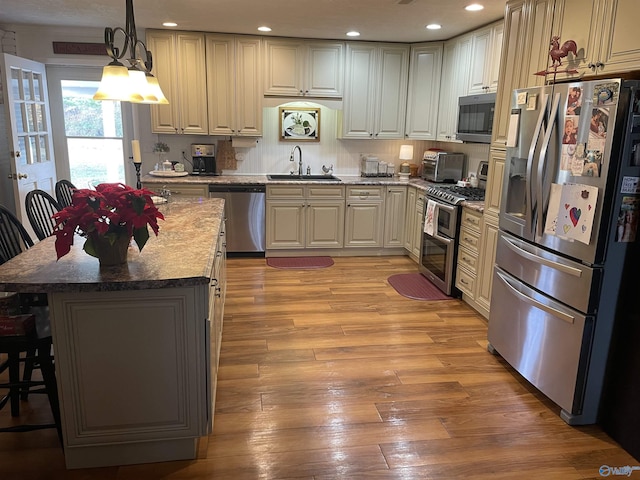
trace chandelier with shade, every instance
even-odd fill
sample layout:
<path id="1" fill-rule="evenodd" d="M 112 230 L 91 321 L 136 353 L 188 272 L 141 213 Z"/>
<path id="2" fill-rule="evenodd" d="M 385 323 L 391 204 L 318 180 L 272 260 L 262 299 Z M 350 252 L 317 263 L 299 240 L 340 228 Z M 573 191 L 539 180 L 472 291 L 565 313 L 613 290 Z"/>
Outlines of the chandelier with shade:
<path id="1" fill-rule="evenodd" d="M 151 74 L 153 64 L 151 52 L 147 50 L 146 45 L 137 38 L 133 6 L 133 0 L 126 0 L 126 24 L 125 29 L 118 27 L 114 28 L 105 27 L 105 45 L 108 56 L 112 58 L 111 62 L 103 68 L 103 74 L 98 90 L 94 96 L 93 100 L 107 100 L 126 101 L 134 103 L 165 104 L 169 103 L 162 91 L 156 77 Z M 115 47 L 116 35 L 125 37 L 122 48 Z M 128 67 L 119 61 L 129 52 Z"/>

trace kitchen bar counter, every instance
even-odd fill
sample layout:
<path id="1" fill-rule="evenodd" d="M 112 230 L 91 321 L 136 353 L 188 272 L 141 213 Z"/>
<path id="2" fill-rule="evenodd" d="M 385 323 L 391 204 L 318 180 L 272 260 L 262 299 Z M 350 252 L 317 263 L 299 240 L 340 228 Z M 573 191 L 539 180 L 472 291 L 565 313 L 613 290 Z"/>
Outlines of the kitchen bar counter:
<path id="1" fill-rule="evenodd" d="M 101 268 L 97 259 L 86 254 L 82 249 L 84 238 L 80 237 L 69 254 L 57 261 L 53 238 L 47 239 L 0 266 L 0 291 L 47 292 L 60 405 L 64 454 L 67 468 L 82 468 L 194 459 L 198 452 L 198 440 L 212 431 L 217 369 L 225 293 L 224 268 L 225 248 L 223 199 L 173 200 L 159 208 L 165 216 L 157 238 L 152 234 L 142 252 L 130 246 L 128 264 Z"/>
<path id="2" fill-rule="evenodd" d="M 213 262 L 213 250 L 220 228 L 224 205 L 221 199 L 205 199 L 201 201 L 172 199 L 168 204 L 158 205 L 166 220 L 159 220 L 160 231 L 157 237 L 150 231 L 150 238 L 141 253 L 133 241 L 129 248 L 127 265 L 100 268 L 98 259 L 86 254 L 82 248 L 85 238 L 77 236 L 69 253 L 56 262 L 55 238 L 51 237 L 40 242 L 30 249 L 0 266 L 0 291 L 39 292 L 72 292 L 109 291 L 187 286 L 207 283 Z"/>

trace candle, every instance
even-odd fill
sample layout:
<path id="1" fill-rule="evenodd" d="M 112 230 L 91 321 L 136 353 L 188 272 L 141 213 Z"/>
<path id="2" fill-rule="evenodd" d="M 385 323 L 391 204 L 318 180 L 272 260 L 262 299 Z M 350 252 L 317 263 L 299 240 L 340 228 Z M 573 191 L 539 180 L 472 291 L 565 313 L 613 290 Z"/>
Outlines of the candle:
<path id="1" fill-rule="evenodd" d="M 132 140 L 132 144 L 133 160 L 134 163 L 141 163 L 141 158 L 139 141 L 137 140 Z"/>

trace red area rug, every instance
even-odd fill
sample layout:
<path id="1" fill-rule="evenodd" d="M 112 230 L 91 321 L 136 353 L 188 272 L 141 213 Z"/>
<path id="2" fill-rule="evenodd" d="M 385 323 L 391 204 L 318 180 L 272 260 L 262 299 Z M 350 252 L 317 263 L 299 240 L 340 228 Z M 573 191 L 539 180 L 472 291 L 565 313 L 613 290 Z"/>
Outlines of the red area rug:
<path id="1" fill-rule="evenodd" d="M 419 273 L 412 273 L 408 274 L 398 274 L 390 276 L 388 279 L 389 284 L 401 295 L 416 300 L 445 300 L 450 298 L 434 285 L 425 277 Z"/>
<path id="2" fill-rule="evenodd" d="M 289 269 L 309 269 L 324 268 L 332 266 L 334 263 L 331 257 L 325 256 L 319 256 L 315 257 L 269 257 L 266 259 L 267 265 L 274 268 Z"/>

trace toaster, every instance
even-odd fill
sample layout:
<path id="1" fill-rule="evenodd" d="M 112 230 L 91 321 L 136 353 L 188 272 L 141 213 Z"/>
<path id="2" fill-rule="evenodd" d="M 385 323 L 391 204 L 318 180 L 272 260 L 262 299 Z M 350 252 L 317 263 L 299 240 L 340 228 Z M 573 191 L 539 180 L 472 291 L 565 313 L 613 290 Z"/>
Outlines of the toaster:
<path id="1" fill-rule="evenodd" d="M 422 178 L 428 181 L 446 183 L 454 183 L 462 179 L 464 169 L 465 157 L 463 153 L 455 153 L 438 150 L 428 150 L 424 152 L 422 164 Z"/>

